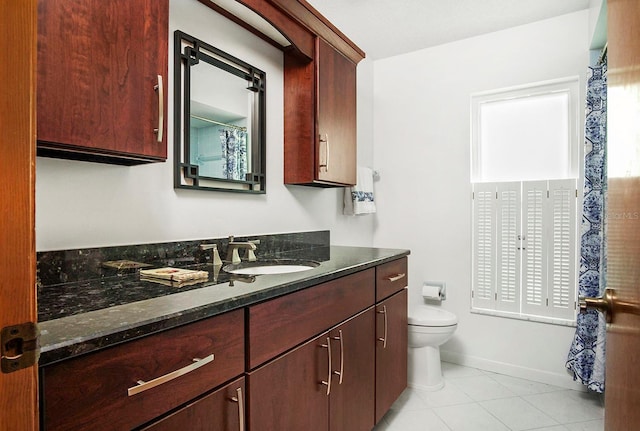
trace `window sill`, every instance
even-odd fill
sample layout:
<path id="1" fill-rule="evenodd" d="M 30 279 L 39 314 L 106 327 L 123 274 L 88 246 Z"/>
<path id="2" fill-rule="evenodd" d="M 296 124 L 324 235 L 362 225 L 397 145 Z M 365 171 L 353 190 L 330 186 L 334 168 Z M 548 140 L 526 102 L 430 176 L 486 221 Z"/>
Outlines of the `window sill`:
<path id="1" fill-rule="evenodd" d="M 549 324 L 561 326 L 576 327 L 576 321 L 572 320 L 530 315 L 483 309 L 475 309 L 473 308 L 470 310 L 472 314 L 488 315 L 489 316 L 505 318 Z"/>

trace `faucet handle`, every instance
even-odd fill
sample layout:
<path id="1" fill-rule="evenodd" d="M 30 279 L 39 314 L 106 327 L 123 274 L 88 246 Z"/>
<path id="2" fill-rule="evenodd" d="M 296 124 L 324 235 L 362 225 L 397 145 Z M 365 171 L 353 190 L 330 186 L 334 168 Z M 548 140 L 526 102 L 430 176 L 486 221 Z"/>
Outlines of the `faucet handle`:
<path id="1" fill-rule="evenodd" d="M 241 260 L 238 253 L 238 248 L 234 246 L 232 248 L 231 255 L 231 259 L 230 259 L 232 264 L 237 264 L 241 263 Z"/>
<path id="2" fill-rule="evenodd" d="M 222 265 L 222 261 L 220 258 L 219 253 L 217 248 L 217 244 L 213 243 L 214 244 L 201 244 L 200 247 L 201 250 L 205 250 L 212 249 L 212 263 L 215 267 L 216 266 Z"/>
<path id="3" fill-rule="evenodd" d="M 259 239 L 255 240 L 249 240 L 248 242 L 254 245 L 253 246 L 246 249 L 245 258 L 248 262 L 253 262 L 257 260 L 255 254 L 254 250 L 258 249 L 257 248 L 256 246 L 260 244 L 260 240 Z"/>
<path id="4" fill-rule="evenodd" d="M 248 262 L 253 262 L 257 260 L 253 249 L 249 248 L 247 248 L 245 254 L 245 260 L 250 261 Z"/>

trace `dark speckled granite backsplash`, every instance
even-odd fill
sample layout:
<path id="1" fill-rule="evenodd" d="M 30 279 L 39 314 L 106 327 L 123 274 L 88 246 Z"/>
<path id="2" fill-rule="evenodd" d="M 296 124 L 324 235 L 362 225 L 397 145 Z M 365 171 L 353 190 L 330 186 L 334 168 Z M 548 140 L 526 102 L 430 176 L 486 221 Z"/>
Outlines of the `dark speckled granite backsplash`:
<path id="1" fill-rule="evenodd" d="M 199 244 L 217 243 L 221 259 L 226 257 L 228 238 L 218 238 L 188 241 L 96 248 L 37 252 L 37 275 L 39 311 L 39 322 L 79 313 L 146 299 L 153 296 L 161 296 L 176 293 L 176 288 L 153 283 L 142 283 L 137 274 L 138 269 L 132 268 L 119 269 L 108 267 L 105 262 L 126 260 L 144 264 L 151 268 L 170 266 L 195 268 L 211 262 L 212 250 L 200 250 Z M 329 259 L 330 231 L 313 231 L 308 232 L 236 237 L 235 241 L 260 240 L 255 254 L 258 259 L 290 258 L 320 260 Z M 216 277 L 211 273 L 207 283 L 228 282 L 228 274 L 221 272 Z M 197 285 L 180 287 L 181 291 L 202 287 L 202 283 Z"/>

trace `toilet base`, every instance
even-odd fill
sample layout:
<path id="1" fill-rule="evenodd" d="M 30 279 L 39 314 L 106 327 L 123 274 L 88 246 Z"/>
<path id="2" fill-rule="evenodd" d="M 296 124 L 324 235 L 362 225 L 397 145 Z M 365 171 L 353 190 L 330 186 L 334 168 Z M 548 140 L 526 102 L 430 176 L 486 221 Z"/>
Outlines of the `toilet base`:
<path id="1" fill-rule="evenodd" d="M 444 381 L 442 374 L 439 347 L 426 346 L 422 347 L 410 347 L 408 350 L 408 386 L 419 389 L 429 391 L 435 391 L 441 389 L 444 385 Z"/>

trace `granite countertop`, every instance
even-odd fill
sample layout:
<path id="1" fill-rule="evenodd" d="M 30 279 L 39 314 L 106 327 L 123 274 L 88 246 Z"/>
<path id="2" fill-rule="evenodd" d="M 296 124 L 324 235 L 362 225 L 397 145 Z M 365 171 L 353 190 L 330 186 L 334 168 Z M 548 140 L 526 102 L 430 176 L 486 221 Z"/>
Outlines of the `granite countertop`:
<path id="1" fill-rule="evenodd" d="M 211 265 L 201 264 L 190 267 L 210 271 L 209 279 L 197 284 L 181 287 L 168 286 L 141 280 L 138 271 L 90 280 L 82 280 L 48 286 L 44 289 L 39 289 L 39 319 L 41 355 L 39 365 L 46 365 L 160 331 L 243 307 L 369 268 L 408 255 L 409 250 L 338 246 L 315 247 L 304 252 L 280 253 L 277 258 L 311 259 L 320 262 L 319 267 L 296 273 L 252 276 L 231 276 L 223 271 L 215 274 Z"/>

